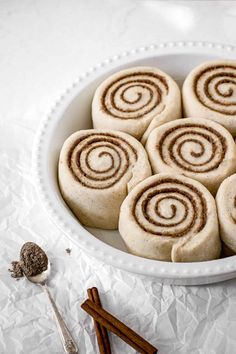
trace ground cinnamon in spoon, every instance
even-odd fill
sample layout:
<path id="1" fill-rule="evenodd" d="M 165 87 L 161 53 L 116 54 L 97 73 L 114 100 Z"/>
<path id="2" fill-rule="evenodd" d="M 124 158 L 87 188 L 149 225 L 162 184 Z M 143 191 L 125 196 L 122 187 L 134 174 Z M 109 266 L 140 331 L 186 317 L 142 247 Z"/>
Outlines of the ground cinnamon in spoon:
<path id="1" fill-rule="evenodd" d="M 12 272 L 12 277 L 17 278 L 21 277 L 25 275 L 28 277 L 33 276 L 35 276 L 42 273 L 43 271 L 47 270 L 48 264 L 48 260 L 47 256 L 43 250 L 36 244 L 32 242 L 26 242 L 22 247 L 20 253 L 20 262 L 16 261 L 12 262 L 12 269 L 8 270 Z"/>
<path id="2" fill-rule="evenodd" d="M 43 250 L 36 244 L 32 242 L 26 242 L 21 249 L 20 254 L 20 261 L 22 269 L 24 273 L 27 277 L 34 276 L 40 274 L 47 269 L 48 264 L 48 260 L 47 256 Z"/>

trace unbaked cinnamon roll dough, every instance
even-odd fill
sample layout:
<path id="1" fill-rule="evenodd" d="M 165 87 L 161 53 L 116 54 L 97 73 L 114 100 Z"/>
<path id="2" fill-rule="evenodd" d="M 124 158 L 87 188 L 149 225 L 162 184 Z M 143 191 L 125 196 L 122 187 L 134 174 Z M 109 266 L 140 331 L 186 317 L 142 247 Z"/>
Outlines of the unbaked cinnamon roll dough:
<path id="1" fill-rule="evenodd" d="M 146 147 L 151 165 L 154 173 L 164 172 L 174 174 L 182 174 L 203 183 L 215 196 L 216 191 L 223 180 L 230 175 L 236 172 L 236 145 L 230 133 L 223 127 L 217 123 L 209 120 L 196 118 L 187 118 L 172 121 L 161 126 L 153 130 L 149 136 Z"/>
<path id="2" fill-rule="evenodd" d="M 216 198 L 216 202 L 218 211 L 218 215 L 220 227 L 221 238 L 228 248 L 236 254 L 236 173 L 224 180 L 224 181 L 221 185 L 217 193 Z"/>
<path id="3" fill-rule="evenodd" d="M 216 61 L 208 61 L 198 66 L 191 71 L 185 80 L 182 91 L 184 115 L 187 117 L 196 116 L 200 118 L 205 118 L 217 122 L 225 127 L 235 136 L 236 134 L 236 61 L 222 60 L 218 60 Z"/>
<path id="4" fill-rule="evenodd" d="M 220 256 L 221 246 L 218 229 L 218 224 L 215 201 L 213 197 L 207 189 L 200 183 L 184 176 L 169 174 L 159 174 L 150 177 L 137 185 L 128 195 L 122 204 L 120 213 L 119 224 L 119 231 L 130 252 L 139 256 L 163 261 L 186 262 L 201 261 L 214 259 Z"/>
<path id="5" fill-rule="evenodd" d="M 181 95 L 177 84 L 169 75 L 156 68 L 141 66 L 124 70 L 114 74 L 107 78 L 96 90 L 92 104 L 92 116 L 94 128 L 99 128 L 112 129 L 128 133 L 144 143 L 152 130 L 156 127 L 171 120 L 181 117 Z"/>
<path id="6" fill-rule="evenodd" d="M 58 177 L 62 196 L 69 207 L 82 223 L 87 226 L 108 229 L 116 229 L 118 225 L 118 221 L 120 206 L 129 191 L 138 183 L 152 174 L 146 152 L 140 142 L 125 133 L 108 130 L 80 130 L 69 137 L 65 142 L 60 153 Z"/>

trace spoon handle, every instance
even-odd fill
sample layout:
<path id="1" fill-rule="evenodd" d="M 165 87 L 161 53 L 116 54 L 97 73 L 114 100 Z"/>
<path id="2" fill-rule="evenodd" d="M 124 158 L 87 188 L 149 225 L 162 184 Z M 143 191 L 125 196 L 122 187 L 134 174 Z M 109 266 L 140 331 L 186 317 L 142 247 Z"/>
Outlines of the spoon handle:
<path id="1" fill-rule="evenodd" d="M 59 312 L 46 284 L 42 284 L 43 289 L 47 295 L 52 307 L 56 321 L 56 322 L 60 336 L 65 352 L 65 353 L 70 354 L 74 354 L 78 353 L 78 351 L 75 343 L 64 321 Z"/>

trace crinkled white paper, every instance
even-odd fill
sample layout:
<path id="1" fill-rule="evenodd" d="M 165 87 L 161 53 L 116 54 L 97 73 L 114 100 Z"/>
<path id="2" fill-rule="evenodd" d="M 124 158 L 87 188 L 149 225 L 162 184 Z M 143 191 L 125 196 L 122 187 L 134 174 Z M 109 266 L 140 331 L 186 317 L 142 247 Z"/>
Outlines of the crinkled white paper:
<path id="1" fill-rule="evenodd" d="M 54 354 L 63 352 L 49 303 L 41 288 L 22 279 L 15 281 L 7 270 L 12 260 L 17 260 L 22 243 L 33 240 L 46 250 L 52 263 L 52 271 L 49 288 L 77 344 L 81 354 L 91 354 L 98 353 L 95 334 L 91 318 L 79 308 L 86 297 L 86 289 L 95 285 L 99 289 L 103 306 L 143 336 L 159 349 L 159 354 L 215 354 L 232 354 L 236 352 L 236 279 L 210 286 L 186 287 L 164 286 L 154 280 L 124 272 L 93 259 L 71 244 L 51 222 L 39 203 L 31 175 L 31 156 L 33 140 L 39 121 L 62 91 L 81 73 L 100 60 L 124 50 L 156 41 L 177 40 L 208 40 L 235 43 L 236 5 L 231 1 L 147 1 L 75 0 L 22 0 L 0 1 L 0 233 L 0 354 Z M 135 353 L 132 349 L 115 336 L 111 334 L 112 353 L 118 354 Z M 71 248 L 71 255 L 66 253 L 65 248 Z"/>

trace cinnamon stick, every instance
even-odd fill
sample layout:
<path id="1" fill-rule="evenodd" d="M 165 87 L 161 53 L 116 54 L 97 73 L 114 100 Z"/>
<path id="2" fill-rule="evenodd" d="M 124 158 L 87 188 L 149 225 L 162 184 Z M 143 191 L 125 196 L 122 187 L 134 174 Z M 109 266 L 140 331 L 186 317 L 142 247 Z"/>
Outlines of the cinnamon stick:
<path id="1" fill-rule="evenodd" d="M 94 325 L 96 333 L 100 354 L 111 354 L 111 350 L 110 345 L 108 334 L 106 328 L 100 324 L 100 323 L 95 320 L 94 321 Z M 97 305 L 101 307 L 101 303 L 98 291 L 96 287 L 94 287 L 92 288 L 87 290 L 89 300 L 90 300 Z"/>
<path id="2" fill-rule="evenodd" d="M 157 353 L 157 349 L 136 333 L 100 306 L 94 303 L 88 299 L 80 307 L 95 319 L 94 320 L 98 322 L 108 330 L 114 333 L 140 353 L 143 354 L 153 354 Z"/>

